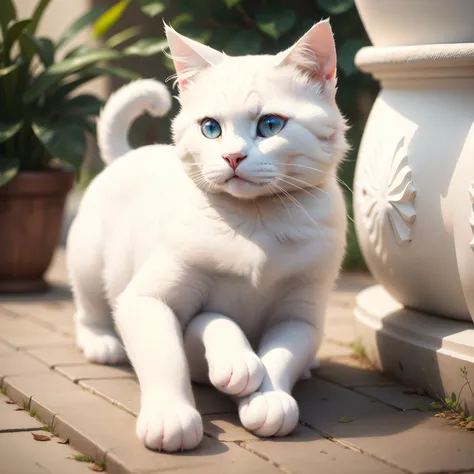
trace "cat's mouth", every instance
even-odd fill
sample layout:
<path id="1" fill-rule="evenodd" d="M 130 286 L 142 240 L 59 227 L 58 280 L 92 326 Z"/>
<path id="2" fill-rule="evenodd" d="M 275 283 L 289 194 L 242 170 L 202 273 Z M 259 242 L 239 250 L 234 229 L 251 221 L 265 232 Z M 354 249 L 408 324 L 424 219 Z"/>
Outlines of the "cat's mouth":
<path id="1" fill-rule="evenodd" d="M 224 182 L 227 183 L 231 181 L 238 182 L 243 182 L 252 184 L 256 184 L 248 180 L 237 175 L 233 175 Z"/>

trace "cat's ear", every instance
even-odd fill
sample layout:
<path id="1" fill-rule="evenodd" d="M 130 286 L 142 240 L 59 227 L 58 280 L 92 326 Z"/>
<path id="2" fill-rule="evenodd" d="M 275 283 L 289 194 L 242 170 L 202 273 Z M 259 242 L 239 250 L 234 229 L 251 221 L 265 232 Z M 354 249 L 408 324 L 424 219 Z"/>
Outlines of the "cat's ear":
<path id="1" fill-rule="evenodd" d="M 306 73 L 312 80 L 323 83 L 335 81 L 336 75 L 337 59 L 334 39 L 332 29 L 328 19 L 317 23 L 298 40 L 293 46 L 279 54 L 281 58 L 280 64 L 292 64 Z"/>
<path id="2" fill-rule="evenodd" d="M 217 65 L 224 58 L 224 54 L 220 52 L 186 37 L 178 33 L 172 28 L 165 24 L 165 31 L 170 49 L 172 59 L 175 67 L 177 80 L 181 91 L 185 89 L 188 82 L 192 77 L 207 67 Z"/>

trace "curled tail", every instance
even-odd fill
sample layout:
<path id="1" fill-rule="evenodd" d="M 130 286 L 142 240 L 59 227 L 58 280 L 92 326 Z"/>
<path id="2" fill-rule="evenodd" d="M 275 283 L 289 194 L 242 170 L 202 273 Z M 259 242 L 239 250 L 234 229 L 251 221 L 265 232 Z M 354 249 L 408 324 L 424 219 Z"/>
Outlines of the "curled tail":
<path id="1" fill-rule="evenodd" d="M 127 137 L 130 126 L 136 118 L 146 112 L 154 116 L 163 116 L 168 112 L 171 106 L 171 96 L 164 84 L 152 79 L 141 79 L 124 86 L 111 95 L 100 115 L 97 128 L 98 143 L 103 161 L 108 165 L 116 159 L 131 150 Z"/>

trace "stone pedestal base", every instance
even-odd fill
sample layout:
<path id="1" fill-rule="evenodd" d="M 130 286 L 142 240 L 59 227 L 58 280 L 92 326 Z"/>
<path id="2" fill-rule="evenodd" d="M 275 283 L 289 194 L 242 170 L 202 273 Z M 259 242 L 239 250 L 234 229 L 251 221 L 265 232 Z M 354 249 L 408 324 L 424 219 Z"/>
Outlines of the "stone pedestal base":
<path id="1" fill-rule="evenodd" d="M 391 374 L 407 385 L 417 388 L 424 388 L 434 397 L 439 396 L 443 397 L 453 392 L 457 394 L 465 382 L 462 377 L 461 369 L 466 368 L 471 386 L 474 392 L 474 324 L 447 319 L 406 309 L 386 292 L 382 286 L 378 285 L 369 288 L 359 293 L 355 310 L 357 333 L 365 347 L 370 360 L 382 370 Z M 474 396 L 466 385 L 460 398 L 464 407 L 470 414 L 474 414 Z"/>

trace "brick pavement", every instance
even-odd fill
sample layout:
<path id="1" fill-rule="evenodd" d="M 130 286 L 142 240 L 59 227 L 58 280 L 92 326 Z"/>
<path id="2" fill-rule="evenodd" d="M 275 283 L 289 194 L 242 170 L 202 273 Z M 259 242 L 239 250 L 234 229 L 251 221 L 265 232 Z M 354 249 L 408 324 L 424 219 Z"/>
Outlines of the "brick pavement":
<path id="1" fill-rule="evenodd" d="M 130 367 L 107 367 L 89 364 L 74 346 L 72 317 L 73 307 L 66 283 L 63 254 L 59 253 L 49 277 L 57 284 L 51 294 L 41 297 L 0 298 L 0 381 L 6 396 L 33 413 L 35 418 L 0 399 L 0 474 L 78 473 L 89 472 L 84 464 L 70 459 L 78 451 L 104 464 L 109 474 L 175 472 L 179 474 L 220 472 L 233 473 L 357 474 L 436 473 L 474 473 L 474 433 L 454 428 L 445 420 L 434 417 L 432 413 L 419 411 L 416 407 L 425 406 L 432 400 L 412 393 L 355 358 L 348 344 L 356 339 L 352 311 L 356 292 L 373 282 L 365 275 L 345 275 L 331 296 L 324 342 L 320 354 L 323 363 L 311 380 L 298 383 L 294 393 L 300 405 L 300 422 L 294 434 L 282 439 L 260 439 L 245 431 L 239 424 L 234 405 L 225 397 L 210 387 L 195 386 L 195 393 L 198 409 L 203 414 L 205 435 L 202 445 L 193 452 L 172 455 L 147 451 L 135 437 L 135 421 L 139 408 L 139 386 Z M 44 424 L 61 438 L 69 438 L 71 445 L 35 441 L 32 436 Z"/>

